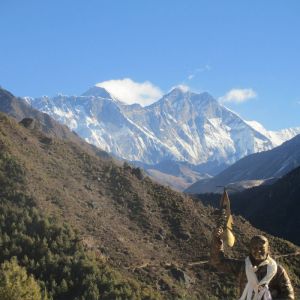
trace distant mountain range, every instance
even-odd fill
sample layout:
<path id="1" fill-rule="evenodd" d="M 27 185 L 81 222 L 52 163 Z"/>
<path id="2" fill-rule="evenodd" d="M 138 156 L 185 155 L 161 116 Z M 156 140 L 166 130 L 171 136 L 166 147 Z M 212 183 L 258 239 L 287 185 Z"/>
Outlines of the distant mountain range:
<path id="1" fill-rule="evenodd" d="M 222 105 L 210 95 L 206 93 L 199 94 L 176 88 L 151 105 L 144 107 L 137 104 L 127 105 L 120 100 L 115 98 L 104 89 L 99 87 L 93 87 L 81 96 L 71 96 L 59 95 L 55 97 L 25 98 L 25 100 L 35 108 L 48 114 L 58 121 L 68 126 L 88 142 L 120 158 L 146 166 L 150 174 L 166 184 L 174 182 L 174 175 L 181 182 L 177 184 L 177 189 L 183 189 L 198 179 L 214 175 L 244 156 L 254 153 L 271 149 L 294 136 L 300 132 L 300 128 L 287 129 L 276 132 L 266 130 L 258 122 L 246 122 L 239 116 Z M 169 173 L 159 167 L 166 161 L 170 161 L 177 165 L 178 171 L 184 165 L 193 165 L 192 176 L 179 173 Z"/>
<path id="2" fill-rule="evenodd" d="M 273 181 L 281 177 L 300 165 L 300 135 L 294 136 L 294 138 L 271 150 L 253 154 L 241 159 L 214 177 L 207 179 L 198 181 L 184 191 L 188 193 L 202 193 L 215 192 L 218 190 L 217 186 L 230 186 L 239 189 L 245 187 L 249 187 L 262 184 L 266 181 Z"/>

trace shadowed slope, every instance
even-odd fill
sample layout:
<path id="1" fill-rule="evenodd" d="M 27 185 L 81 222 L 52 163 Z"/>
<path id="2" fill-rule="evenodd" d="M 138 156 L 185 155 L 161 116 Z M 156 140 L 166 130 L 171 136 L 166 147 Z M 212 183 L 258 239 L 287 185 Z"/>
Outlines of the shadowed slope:
<path id="1" fill-rule="evenodd" d="M 273 184 L 268 186 L 260 186 L 246 190 L 240 193 L 236 193 L 231 195 L 233 211 L 237 214 L 241 214 L 251 222 L 255 226 L 272 234 L 289 240 L 299 245 L 300 245 L 300 221 L 299 216 L 300 200 L 300 166 L 290 172 Z M 213 194 L 198 195 L 198 197 L 207 204 L 218 206 L 219 199 L 219 195 Z"/>

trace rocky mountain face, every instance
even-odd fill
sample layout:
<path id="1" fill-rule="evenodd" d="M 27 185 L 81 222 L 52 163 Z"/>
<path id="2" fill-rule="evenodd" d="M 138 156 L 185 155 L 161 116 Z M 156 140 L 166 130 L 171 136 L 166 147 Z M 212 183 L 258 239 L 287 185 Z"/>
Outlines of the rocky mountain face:
<path id="1" fill-rule="evenodd" d="M 299 216 L 300 202 L 300 167 L 297 167 L 284 176 L 276 182 L 271 185 L 260 186 L 238 193 L 231 194 L 231 202 L 234 213 L 244 216 L 246 218 L 255 226 L 282 238 L 290 240 L 299 245 L 300 245 L 300 220 Z M 196 196 L 199 198 L 206 204 L 217 206 L 219 205 L 219 199 L 220 195 L 207 194 Z"/>
<path id="2" fill-rule="evenodd" d="M 94 153 L 85 151 L 78 144 L 49 135 L 35 128 L 31 128 L 27 122 L 18 123 L 4 114 L 0 114 L 1 184 L 7 184 L 7 180 L 15 180 L 7 174 L 14 174 L 17 181 L 17 189 L 12 192 L 11 197 L 19 196 L 14 201 L 14 206 L 27 197 L 31 199 L 30 208 L 48 216 L 57 223 L 66 222 L 79 233 L 81 242 L 87 251 L 94 254 L 102 263 L 118 270 L 122 276 L 133 279 L 149 287 L 161 296 L 154 299 L 173 299 L 179 298 L 198 299 L 214 299 L 237 298 L 232 279 L 216 272 L 207 265 L 211 233 L 215 225 L 211 208 L 206 207 L 182 194 L 153 182 L 138 169 L 125 164 L 121 166 Z M 244 257 L 247 253 L 248 243 L 251 236 L 260 232 L 243 219 L 235 216 L 235 226 L 234 230 L 238 244 L 228 253 L 237 257 Z M 297 247 L 288 242 L 268 235 L 274 255 L 298 252 Z M 296 290 L 299 286 L 299 258 L 282 257 L 282 263 L 288 266 Z M 101 295 L 105 295 L 109 286 L 102 285 Z M 57 288 L 57 293 L 65 291 L 66 286 L 60 292 Z M 52 274 L 50 269 L 44 274 Z M 144 295 L 143 299 L 153 299 Z M 92 291 L 97 292 L 94 285 Z"/>
<path id="3" fill-rule="evenodd" d="M 219 174 L 212 178 L 198 181 L 184 191 L 188 193 L 203 193 L 214 192 L 218 190 L 217 186 L 231 186 L 237 188 L 242 187 L 244 185 L 250 187 L 253 185 L 259 185 L 267 181 L 273 181 L 281 177 L 300 165 L 300 135 L 294 136 L 294 138 L 271 150 L 253 154 L 243 158 Z"/>
<path id="4" fill-rule="evenodd" d="M 207 93 L 198 94 L 176 88 L 155 103 L 144 108 L 137 104 L 127 105 L 114 98 L 103 88 L 93 87 L 81 96 L 68 96 L 60 95 L 52 98 L 48 97 L 36 98 L 26 98 L 27 102 L 35 108 L 48 114 L 58 121 L 68 126 L 88 142 L 120 158 L 127 160 L 149 165 L 157 165 L 151 169 L 167 174 L 156 166 L 165 161 L 186 162 L 193 165 L 211 167 L 207 169 L 209 175 L 214 175 L 239 159 L 252 153 L 259 152 L 271 149 L 300 132 L 300 128 L 290 129 L 278 132 L 269 132 L 256 122 L 246 122 L 237 115 L 222 105 Z M 203 173 L 197 173 L 198 177 L 203 177 Z"/>

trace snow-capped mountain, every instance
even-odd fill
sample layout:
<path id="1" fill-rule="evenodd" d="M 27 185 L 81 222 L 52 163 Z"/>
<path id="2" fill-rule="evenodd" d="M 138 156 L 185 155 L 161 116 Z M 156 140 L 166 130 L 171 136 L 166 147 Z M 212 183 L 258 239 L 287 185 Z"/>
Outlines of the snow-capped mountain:
<path id="1" fill-rule="evenodd" d="M 232 164 L 237 160 L 249 154 L 271 149 L 294 136 L 300 132 L 300 128 L 289 129 L 277 132 L 267 131 L 263 126 L 256 122 L 249 122 L 245 121 L 235 113 L 223 106 L 208 93 L 199 94 L 176 88 L 151 105 L 144 107 L 137 104 L 127 105 L 110 95 L 105 89 L 98 87 L 93 87 L 81 96 L 70 96 L 60 95 L 53 98 L 46 97 L 25 99 L 35 108 L 48 114 L 57 120 L 67 125 L 87 141 L 117 156 L 130 161 L 137 161 L 149 164 L 157 164 L 167 160 L 182 161 L 197 165 L 212 162 L 219 164 Z"/>

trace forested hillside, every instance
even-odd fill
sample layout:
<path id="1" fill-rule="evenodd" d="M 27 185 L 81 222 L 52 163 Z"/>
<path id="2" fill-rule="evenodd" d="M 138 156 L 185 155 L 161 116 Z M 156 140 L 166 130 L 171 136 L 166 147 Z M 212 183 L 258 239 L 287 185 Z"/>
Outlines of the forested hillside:
<path id="1" fill-rule="evenodd" d="M 0 166 L 1 203 L 0 208 L 0 261 L 2 262 L 17 258 L 17 263 L 25 269 L 36 278 L 43 298 L 58 299 L 107 299 L 132 299 L 136 298 L 149 299 L 159 299 L 160 295 L 144 285 L 142 285 L 135 280 L 126 278 L 108 266 L 105 260 L 98 253 L 90 251 L 80 242 L 80 236 L 65 223 L 57 224 L 57 219 L 53 217 L 45 217 L 37 210 L 35 201 L 21 190 L 25 180 L 25 170 L 17 163 L 15 159 L 4 151 L 5 146 L 1 143 Z"/>
<path id="2" fill-rule="evenodd" d="M 142 171 L 127 164 L 117 166 L 112 160 L 104 159 L 91 152 L 86 152 L 75 143 L 61 140 L 43 133 L 37 128 L 18 123 L 4 114 L 0 114 L 0 134 L 1 226 L 0 263 L 4 263 L 2 270 L 10 266 L 15 269 L 16 261 L 11 259 L 16 256 L 18 266 L 24 267 L 26 271 L 38 284 L 41 297 L 57 299 L 186 299 L 232 299 L 237 297 L 233 278 L 216 272 L 207 265 L 209 252 L 211 233 L 215 225 L 212 209 L 204 206 L 181 194 L 153 182 L 144 175 Z M 235 234 L 237 238 L 237 245 L 228 254 L 243 258 L 247 253 L 248 243 L 251 236 L 260 232 L 243 219 L 235 218 Z M 299 249 L 291 243 L 269 236 L 274 255 L 293 253 Z M 299 286 L 299 258 L 294 256 L 281 259 L 283 263 L 289 266 L 289 271 L 295 286 Z"/>

